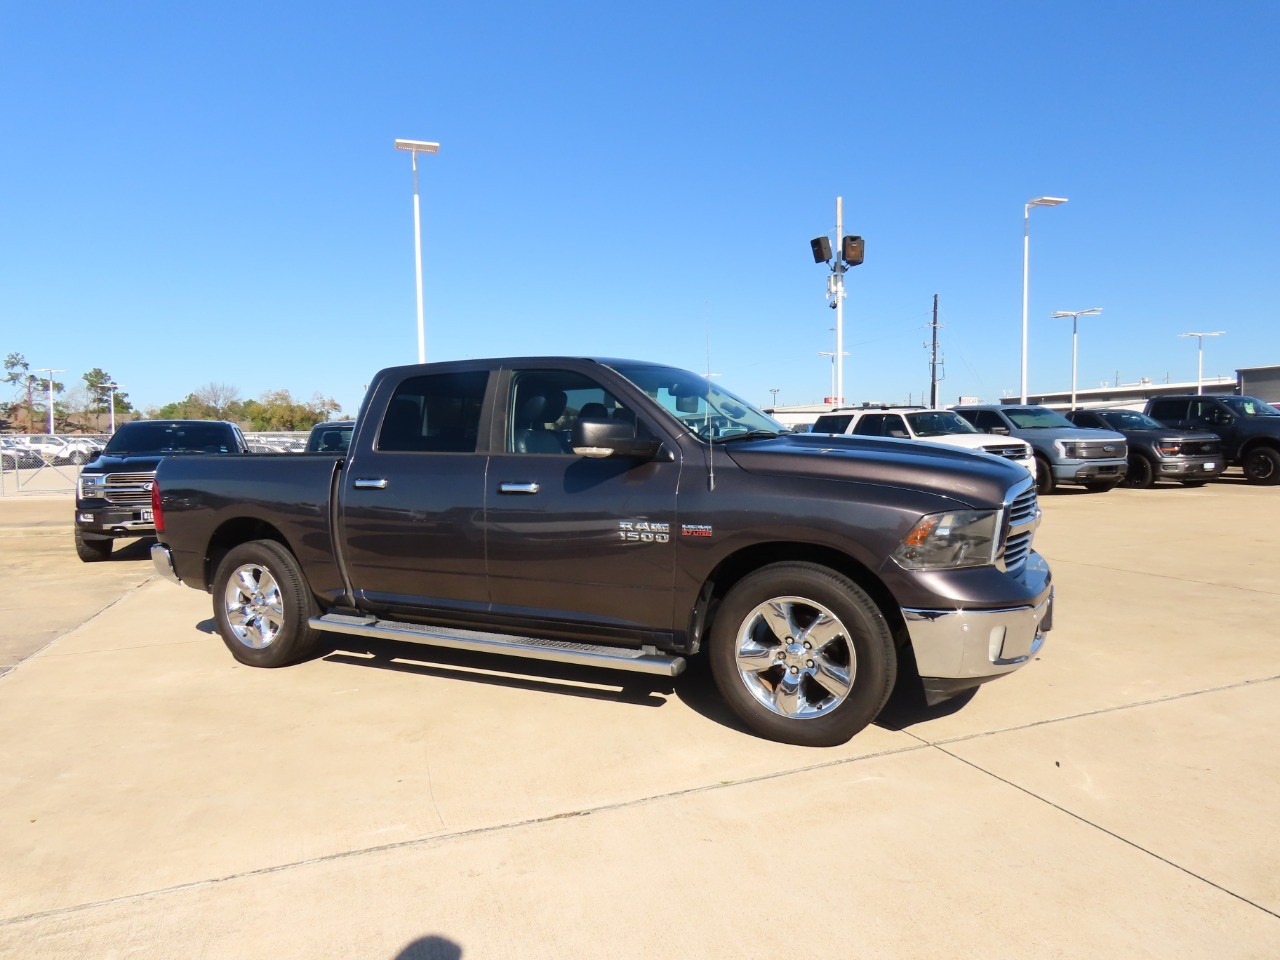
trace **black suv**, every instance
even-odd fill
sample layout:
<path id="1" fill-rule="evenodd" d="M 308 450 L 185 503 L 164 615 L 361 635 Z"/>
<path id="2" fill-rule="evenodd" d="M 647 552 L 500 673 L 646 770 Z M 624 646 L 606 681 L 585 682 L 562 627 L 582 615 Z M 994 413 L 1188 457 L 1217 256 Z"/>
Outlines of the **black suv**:
<path id="1" fill-rule="evenodd" d="M 1157 398 L 1147 401 L 1145 413 L 1165 426 L 1212 432 L 1221 438 L 1226 464 L 1241 466 L 1247 479 L 1252 483 L 1270 485 L 1280 483 L 1280 409 L 1253 397 L 1237 395 L 1188 395 Z"/>
<path id="2" fill-rule="evenodd" d="M 1217 434 L 1181 430 L 1167 427 L 1139 412 L 1123 409 L 1092 409 L 1067 412 L 1066 417 L 1078 426 L 1113 430 L 1124 435 L 1128 444 L 1128 470 L 1124 483 L 1128 487 L 1147 488 L 1160 479 L 1177 481 L 1187 486 L 1200 486 L 1217 477 L 1225 468 L 1221 442 Z"/>
<path id="3" fill-rule="evenodd" d="M 111 554 L 114 539 L 152 535 L 155 531 L 152 507 L 152 493 L 157 465 L 163 458 L 176 454 L 247 453 L 249 448 L 239 428 L 229 422 L 164 420 L 160 421 L 134 421 L 122 425 L 110 439 L 102 453 L 85 465 L 77 481 L 74 541 L 78 557 L 84 562 L 105 561 Z"/>

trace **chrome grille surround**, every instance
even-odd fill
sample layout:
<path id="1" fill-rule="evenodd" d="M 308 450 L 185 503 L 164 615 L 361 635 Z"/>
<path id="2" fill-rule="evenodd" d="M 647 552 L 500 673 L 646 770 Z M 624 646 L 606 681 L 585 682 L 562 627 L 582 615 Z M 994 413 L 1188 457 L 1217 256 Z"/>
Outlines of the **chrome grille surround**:
<path id="1" fill-rule="evenodd" d="M 990 444 L 983 447 L 984 452 L 997 456 L 1015 460 L 1019 460 L 1024 459 L 1030 455 L 1027 447 L 1022 444 Z"/>
<path id="2" fill-rule="evenodd" d="M 104 477 L 104 497 L 108 502 L 117 504 L 150 506 L 152 499 L 152 489 L 154 482 L 155 472 L 147 473 L 129 473 L 109 474 Z"/>
<path id="3" fill-rule="evenodd" d="M 1077 455 L 1075 459 L 1114 459 L 1127 457 L 1127 443 L 1121 440 L 1109 441 L 1091 441 L 1066 441 L 1074 447 Z M 1105 447 L 1112 447 L 1109 452 Z"/>
<path id="4" fill-rule="evenodd" d="M 1001 554 L 997 566 L 1006 572 L 1015 575 L 1021 573 L 1031 552 L 1034 533 L 1040 523 L 1042 512 L 1038 504 L 1034 480 L 1030 477 L 1011 488 L 1007 494 L 1003 510 L 1005 517 L 1005 529 Z"/>

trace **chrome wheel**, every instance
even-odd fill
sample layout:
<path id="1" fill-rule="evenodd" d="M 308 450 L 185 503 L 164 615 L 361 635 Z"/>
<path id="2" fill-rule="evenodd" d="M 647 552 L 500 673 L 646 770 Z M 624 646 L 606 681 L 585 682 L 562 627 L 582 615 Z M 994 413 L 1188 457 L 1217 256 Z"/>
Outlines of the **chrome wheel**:
<path id="1" fill-rule="evenodd" d="M 845 626 L 829 609 L 812 600 L 795 596 L 780 596 L 759 604 L 744 619 L 737 633 L 736 664 L 740 678 L 752 697 L 771 712 L 787 719 L 807 719 L 827 715 L 845 701 L 852 689 L 856 666 L 854 647 Z"/>
<path id="2" fill-rule="evenodd" d="M 239 642 L 252 649 L 262 649 L 272 645 L 284 626 L 284 610 L 279 586 L 269 570 L 261 564 L 250 563 L 238 567 L 227 580 L 224 596 L 225 611 L 228 624 Z"/>

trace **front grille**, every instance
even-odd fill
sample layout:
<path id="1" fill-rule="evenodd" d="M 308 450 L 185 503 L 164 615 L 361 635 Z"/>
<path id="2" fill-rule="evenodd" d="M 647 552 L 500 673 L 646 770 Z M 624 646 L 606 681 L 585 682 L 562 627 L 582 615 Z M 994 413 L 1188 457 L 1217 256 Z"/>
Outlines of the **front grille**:
<path id="1" fill-rule="evenodd" d="M 1184 454 L 1198 456 L 1220 456 L 1221 444 L 1217 441 L 1188 441 L 1182 443 L 1182 450 Z"/>
<path id="2" fill-rule="evenodd" d="M 986 445 L 982 448 L 986 453 L 1010 459 L 1018 460 L 1023 459 L 1027 456 L 1027 448 L 1023 445 L 1012 445 L 1006 444 L 994 445 Z"/>
<path id="3" fill-rule="evenodd" d="M 1003 553 L 1003 563 L 1006 571 L 1015 575 L 1021 572 L 1031 551 L 1033 538 L 1040 514 L 1034 484 L 1029 482 L 1020 492 L 1010 491 L 1010 495 L 1013 499 L 1008 508 L 1008 532 Z"/>
<path id="4" fill-rule="evenodd" d="M 1125 458 L 1127 454 L 1127 444 L 1122 441 L 1077 441 L 1073 443 L 1077 459 L 1106 459 Z"/>
<path id="5" fill-rule="evenodd" d="M 152 498 L 152 490 L 155 474 L 151 473 L 110 474 L 105 477 L 105 499 L 111 503 L 129 505 L 150 505 Z"/>

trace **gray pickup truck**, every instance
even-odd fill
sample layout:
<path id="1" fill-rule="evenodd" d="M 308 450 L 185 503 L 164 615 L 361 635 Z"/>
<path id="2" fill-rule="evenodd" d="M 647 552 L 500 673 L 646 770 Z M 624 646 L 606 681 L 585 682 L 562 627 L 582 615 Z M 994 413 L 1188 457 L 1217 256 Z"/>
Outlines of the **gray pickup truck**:
<path id="1" fill-rule="evenodd" d="M 213 595 L 214 620 L 231 654 L 245 664 L 276 668 L 309 656 L 321 633 L 404 639 L 439 646 L 674 676 L 691 656 L 705 656 L 724 700 L 749 729 L 775 740 L 815 746 L 843 743 L 877 717 L 900 673 L 935 703 L 1018 669 L 1036 654 L 1052 621 L 1050 568 L 1031 546 L 1041 516 L 1032 479 L 1015 463 L 942 447 L 791 433 L 747 402 L 692 372 L 636 361 L 552 357 L 471 361 L 390 368 L 370 384 L 347 453 L 165 459 L 158 468 L 153 503 L 158 541 L 151 554 L 161 574 Z"/>
<path id="2" fill-rule="evenodd" d="M 1041 494 L 1052 493 L 1059 484 L 1077 484 L 1092 492 L 1109 491 L 1124 480 L 1128 469 L 1127 444 L 1124 436 L 1114 431 L 1079 427 L 1046 406 L 991 405 L 957 406 L 954 411 L 981 431 L 1023 439 L 1031 444 L 1035 455 L 1037 488 Z"/>

